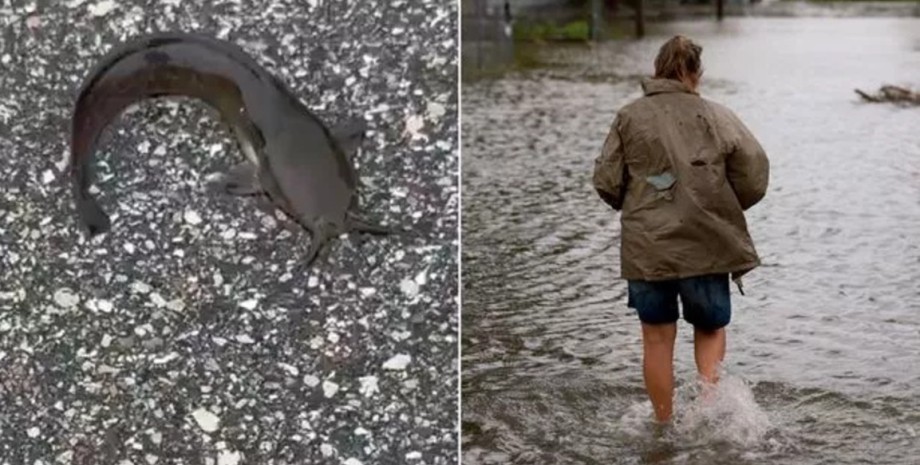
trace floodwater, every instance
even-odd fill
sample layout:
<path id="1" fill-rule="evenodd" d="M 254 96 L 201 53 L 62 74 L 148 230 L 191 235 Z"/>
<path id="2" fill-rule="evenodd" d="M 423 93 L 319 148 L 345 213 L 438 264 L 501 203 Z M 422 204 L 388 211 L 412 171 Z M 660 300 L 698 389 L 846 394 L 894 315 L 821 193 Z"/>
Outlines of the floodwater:
<path id="1" fill-rule="evenodd" d="M 713 20 L 659 25 L 646 40 L 594 45 L 545 46 L 537 54 L 541 67 L 463 85 L 463 442 L 464 464 L 527 463 L 796 464 L 920 464 L 920 109 L 860 102 L 853 88 L 874 92 L 885 83 L 920 86 L 920 19 L 796 19 L 734 18 L 717 25 Z M 626 285 L 619 277 L 619 218 L 598 199 L 590 183 L 593 164 L 617 108 L 640 95 L 638 78 L 649 73 L 658 45 L 672 33 L 685 33 L 704 45 L 704 96 L 732 107 L 760 139 L 771 160 L 771 184 L 765 199 L 746 215 L 764 265 L 745 277 L 745 297 L 733 288 L 734 317 L 729 329 L 724 381 L 714 404 L 697 402 L 690 327 L 681 320 L 676 351 L 677 401 L 674 427 L 655 430 L 642 380 L 639 323 L 626 304 Z"/>

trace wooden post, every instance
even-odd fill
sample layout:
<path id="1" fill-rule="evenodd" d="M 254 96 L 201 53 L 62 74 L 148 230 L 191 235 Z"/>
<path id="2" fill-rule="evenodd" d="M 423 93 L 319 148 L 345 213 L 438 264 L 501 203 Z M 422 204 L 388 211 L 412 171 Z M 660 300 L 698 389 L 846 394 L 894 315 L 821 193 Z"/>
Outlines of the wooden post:
<path id="1" fill-rule="evenodd" d="M 643 0 L 634 0 L 635 2 L 636 32 L 637 38 L 643 38 L 645 34 L 644 16 L 643 5 Z"/>
<path id="2" fill-rule="evenodd" d="M 724 0 L 716 0 L 717 4 L 717 21 L 722 21 L 724 17 Z"/>
<path id="3" fill-rule="evenodd" d="M 600 37 L 600 12 L 602 0 L 591 0 L 591 9 L 590 32 L 590 39 L 593 41 L 597 41 Z"/>

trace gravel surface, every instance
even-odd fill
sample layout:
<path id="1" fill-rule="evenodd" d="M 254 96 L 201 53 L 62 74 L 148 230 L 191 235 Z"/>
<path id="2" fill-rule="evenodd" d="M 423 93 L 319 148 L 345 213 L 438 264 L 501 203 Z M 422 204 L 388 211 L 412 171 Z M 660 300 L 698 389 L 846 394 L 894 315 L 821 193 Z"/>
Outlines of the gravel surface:
<path id="1" fill-rule="evenodd" d="M 0 2 L 0 242 L 0 464 L 146 464 L 457 463 L 457 230 L 458 201 L 456 1 L 209 1 L 156 0 Z M 330 124 L 364 115 L 371 131 L 356 158 L 362 210 L 371 219 L 416 230 L 418 237 L 344 237 L 333 242 L 326 261 L 307 271 L 294 271 L 310 245 L 309 233 L 288 229 L 289 219 L 260 210 L 256 199 L 215 195 L 204 185 L 206 177 L 242 160 L 242 155 L 208 106 L 190 99 L 164 99 L 137 104 L 111 126 L 97 152 L 97 185 L 103 207 L 114 219 L 111 232 L 88 242 L 77 220 L 64 167 L 72 102 L 85 73 L 113 44 L 141 33 L 170 30 L 201 31 L 238 43 L 294 89 L 304 103 Z"/>

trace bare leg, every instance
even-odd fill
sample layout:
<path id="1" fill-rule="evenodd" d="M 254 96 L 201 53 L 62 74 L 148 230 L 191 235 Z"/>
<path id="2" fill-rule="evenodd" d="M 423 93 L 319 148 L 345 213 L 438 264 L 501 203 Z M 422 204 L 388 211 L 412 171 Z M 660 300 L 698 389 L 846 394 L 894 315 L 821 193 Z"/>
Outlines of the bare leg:
<path id="1" fill-rule="evenodd" d="M 673 362 L 673 355 L 677 329 L 677 323 L 654 325 L 642 323 L 644 358 L 644 367 L 643 372 L 647 391 L 655 412 L 655 418 L 663 424 L 671 419 L 672 411 L 674 385 Z"/>
<path id="2" fill-rule="evenodd" d="M 704 399 L 709 397 L 713 388 L 718 381 L 720 366 L 725 354 L 726 344 L 726 335 L 725 328 L 721 328 L 717 330 L 703 330 L 698 328 L 694 330 L 694 342 L 695 358 L 700 378 L 703 383 L 703 393 Z"/>

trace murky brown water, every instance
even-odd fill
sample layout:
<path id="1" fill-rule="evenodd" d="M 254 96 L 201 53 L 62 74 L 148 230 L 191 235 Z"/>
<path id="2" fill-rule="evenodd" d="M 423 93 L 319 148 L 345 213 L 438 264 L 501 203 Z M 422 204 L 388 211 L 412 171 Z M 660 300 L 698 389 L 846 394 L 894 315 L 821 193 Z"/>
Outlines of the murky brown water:
<path id="1" fill-rule="evenodd" d="M 463 463 L 783 463 L 794 464 L 917 463 L 920 459 L 920 109 L 860 103 L 853 88 L 875 91 L 883 83 L 920 85 L 920 19 L 755 19 L 674 23 L 644 40 L 601 45 L 546 48 L 539 55 L 548 66 L 494 80 L 463 84 Z M 746 277 L 746 297 L 736 293 L 720 407 L 703 411 L 692 400 L 694 369 L 689 327 L 681 323 L 676 367 L 678 379 L 677 427 L 656 438 L 647 421 L 651 413 L 643 388 L 638 320 L 626 306 L 626 285 L 618 277 L 618 218 L 599 200 L 590 185 L 590 172 L 615 110 L 640 94 L 637 78 L 649 72 L 655 51 L 665 37 L 680 31 L 703 43 L 706 73 L 701 93 L 734 109 L 757 134 L 772 160 L 771 185 L 765 200 L 747 214 L 752 233 L 765 265 Z"/>

